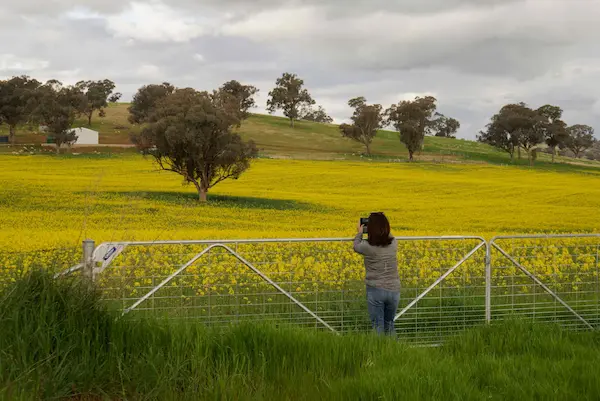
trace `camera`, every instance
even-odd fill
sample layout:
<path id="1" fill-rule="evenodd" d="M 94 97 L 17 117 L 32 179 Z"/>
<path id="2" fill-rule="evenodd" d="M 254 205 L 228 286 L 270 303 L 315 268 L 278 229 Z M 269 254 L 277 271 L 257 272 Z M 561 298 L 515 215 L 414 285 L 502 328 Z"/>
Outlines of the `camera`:
<path id="1" fill-rule="evenodd" d="M 367 233 L 367 227 L 369 222 L 369 218 L 360 218 L 360 225 L 364 226 L 363 227 L 363 233 Z"/>

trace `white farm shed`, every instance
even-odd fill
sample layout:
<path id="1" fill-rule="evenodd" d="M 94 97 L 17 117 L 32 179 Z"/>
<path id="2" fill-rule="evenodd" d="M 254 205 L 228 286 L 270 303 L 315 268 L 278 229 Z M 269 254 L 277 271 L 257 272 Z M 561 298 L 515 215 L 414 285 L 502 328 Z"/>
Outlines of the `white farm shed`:
<path id="1" fill-rule="evenodd" d="M 72 130 L 78 138 L 75 144 L 80 145 L 95 145 L 99 144 L 99 132 L 86 128 L 80 127 L 81 128 L 76 128 Z"/>

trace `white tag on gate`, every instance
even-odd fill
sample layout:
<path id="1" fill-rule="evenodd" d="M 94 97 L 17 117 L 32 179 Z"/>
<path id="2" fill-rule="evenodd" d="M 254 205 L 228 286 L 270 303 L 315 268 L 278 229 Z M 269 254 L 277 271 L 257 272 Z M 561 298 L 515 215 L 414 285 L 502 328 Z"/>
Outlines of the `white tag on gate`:
<path id="1" fill-rule="evenodd" d="M 109 266 L 112 261 L 126 248 L 126 244 L 112 243 L 103 244 L 96 249 L 93 256 L 94 262 L 101 263 L 100 267 L 95 269 L 97 274 L 99 273 Z"/>
<path id="2" fill-rule="evenodd" d="M 106 268 L 125 248 L 126 246 L 122 244 L 115 244 L 117 245 L 110 246 L 103 258 L 102 264 L 102 268 Z"/>

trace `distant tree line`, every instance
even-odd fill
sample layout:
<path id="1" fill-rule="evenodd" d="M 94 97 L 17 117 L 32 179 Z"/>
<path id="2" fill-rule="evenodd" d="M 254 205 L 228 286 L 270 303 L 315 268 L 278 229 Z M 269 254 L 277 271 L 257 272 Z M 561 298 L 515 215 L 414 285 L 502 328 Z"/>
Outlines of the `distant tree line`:
<path id="1" fill-rule="evenodd" d="M 520 159 L 522 149 L 527 155 L 530 165 L 534 164 L 538 150 L 544 150 L 544 146 L 551 153 L 553 163 L 558 149 L 569 150 L 577 158 L 583 156 L 586 151 L 593 148 L 598 142 L 594 137 L 594 129 L 590 126 L 578 124 L 570 126 L 562 119 L 563 110 L 559 106 L 545 105 L 536 110 L 523 103 L 505 105 L 491 119 L 485 130 L 478 135 L 478 141 L 491 145 L 508 153 L 513 161 L 516 153 Z"/>
<path id="2" fill-rule="evenodd" d="M 250 165 L 250 161 L 257 156 L 257 148 L 252 141 L 243 141 L 235 130 L 250 114 L 250 109 L 256 106 L 255 97 L 258 92 L 256 87 L 233 80 L 210 92 L 176 87 L 167 82 L 142 86 L 133 97 L 129 110 L 129 121 L 133 124 L 143 124 L 141 131 L 131 137 L 132 141 L 144 154 L 152 157 L 160 168 L 182 175 L 185 183 L 194 184 L 200 201 L 206 200 L 209 189 L 225 179 L 238 178 Z M 115 91 L 115 85 L 111 80 L 82 81 L 68 87 L 55 80 L 42 83 L 25 75 L 0 81 L 0 124 L 8 125 L 10 142 L 14 144 L 16 127 L 25 124 L 42 124 L 55 141 L 58 153 L 62 144 L 71 144 L 77 139 L 72 128 L 76 118 L 85 117 L 90 126 L 95 112 L 102 118 L 109 103 L 118 101 L 122 95 Z M 558 149 L 567 150 L 578 158 L 586 153 L 600 154 L 600 146 L 591 127 L 584 125 L 568 126 L 562 119 L 563 110 L 558 106 L 548 105 L 533 109 L 523 103 L 505 105 L 478 136 L 478 140 L 507 152 L 512 159 L 523 150 L 533 165 L 538 150 L 544 147 L 554 156 Z M 416 153 L 423 149 L 425 137 L 429 135 L 454 138 L 460 126 L 460 121 L 437 112 L 437 99 L 431 96 L 417 97 L 413 100 L 403 100 L 384 109 L 381 104 L 369 104 L 364 96 L 349 99 L 348 105 L 354 110 L 349 124 L 340 124 L 339 129 L 341 136 L 363 144 L 367 155 L 372 154 L 372 144 L 382 127 L 392 127 L 397 131 L 399 140 L 407 147 L 410 162 Z M 330 124 L 333 120 L 322 106 L 315 107 L 316 103 L 297 74 L 285 73 L 275 81 L 275 87 L 268 93 L 267 110 L 271 113 L 280 110 L 289 119 L 292 129 L 297 119 Z"/>
<path id="3" fill-rule="evenodd" d="M 425 135 L 433 135 L 454 138 L 460 126 L 459 120 L 445 116 L 437 112 L 436 99 L 430 96 L 418 97 L 412 101 L 402 101 L 384 110 L 380 104 L 368 104 L 364 97 L 357 97 L 349 100 L 348 105 L 354 109 L 350 124 L 342 124 L 339 128 L 342 136 L 360 143 L 365 146 L 367 156 L 371 154 L 371 145 L 379 130 L 389 126 L 393 127 L 398 131 L 399 139 L 408 149 L 410 162 L 414 159 L 414 154 L 422 149 Z M 294 121 L 299 119 L 318 122 L 331 123 L 333 120 L 320 105 L 316 110 L 312 108 L 315 102 L 308 91 L 303 87 L 304 81 L 295 74 L 285 73 L 276 82 L 275 87 L 269 94 L 269 98 L 267 102 L 267 110 L 272 113 L 278 110 L 282 110 L 284 115 L 290 119 L 290 126 L 294 128 Z"/>
<path id="4" fill-rule="evenodd" d="M 91 81 L 81 81 L 71 86 L 65 86 L 57 80 L 50 80 L 44 83 L 26 76 L 18 76 L 7 80 L 0 81 L 0 124 L 6 124 L 9 128 L 9 140 L 11 144 L 15 144 L 15 135 L 17 126 L 25 124 L 38 124 L 44 126 L 49 135 L 53 138 L 58 152 L 62 144 L 71 144 L 77 139 L 72 129 L 76 118 L 85 116 L 91 126 L 93 113 L 98 112 L 100 117 L 104 117 L 104 109 L 111 103 L 120 100 L 121 94 L 114 91 L 115 85 L 111 80 Z"/>
<path id="5" fill-rule="evenodd" d="M 361 143 L 365 146 L 367 155 L 371 155 L 371 145 L 379 130 L 387 126 L 393 127 L 398 133 L 400 141 L 406 146 L 409 154 L 409 160 L 413 161 L 415 153 L 423 148 L 425 135 L 433 135 L 443 137 L 454 138 L 460 124 L 456 119 L 447 117 L 437 112 L 436 99 L 430 96 L 425 97 L 417 97 L 412 101 L 406 100 L 390 106 L 386 111 L 380 104 L 373 104 L 369 105 L 364 97 L 359 97 L 349 100 L 348 105 L 355 109 L 351 118 L 352 124 L 343 124 L 339 126 L 342 136 Z"/>

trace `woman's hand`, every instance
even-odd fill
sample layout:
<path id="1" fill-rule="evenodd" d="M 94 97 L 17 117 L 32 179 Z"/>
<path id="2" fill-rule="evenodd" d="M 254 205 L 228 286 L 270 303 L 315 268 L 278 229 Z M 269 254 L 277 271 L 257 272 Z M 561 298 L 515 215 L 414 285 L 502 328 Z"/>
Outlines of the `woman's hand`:
<path id="1" fill-rule="evenodd" d="M 364 225 L 363 225 L 359 223 L 357 227 L 357 234 L 363 234 L 364 232 Z"/>

